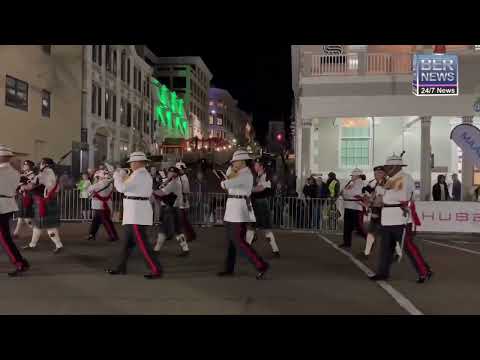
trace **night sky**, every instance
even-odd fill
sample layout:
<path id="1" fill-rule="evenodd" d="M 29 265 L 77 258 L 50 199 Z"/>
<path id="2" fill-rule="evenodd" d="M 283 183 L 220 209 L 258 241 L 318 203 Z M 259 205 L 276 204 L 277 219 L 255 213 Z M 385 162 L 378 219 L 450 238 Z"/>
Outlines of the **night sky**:
<path id="1" fill-rule="evenodd" d="M 239 101 L 239 107 L 243 110 L 253 113 L 254 124 L 257 134 L 257 138 L 261 143 L 268 130 L 268 121 L 275 121 L 288 120 L 290 114 L 293 94 L 291 87 L 291 52 L 289 45 L 273 45 L 260 51 L 236 44 L 230 48 L 223 46 L 218 48 L 201 46 L 183 46 L 175 47 L 172 43 L 162 45 L 146 45 L 158 56 L 200 56 L 214 75 L 210 85 L 228 90 L 234 98 Z"/>

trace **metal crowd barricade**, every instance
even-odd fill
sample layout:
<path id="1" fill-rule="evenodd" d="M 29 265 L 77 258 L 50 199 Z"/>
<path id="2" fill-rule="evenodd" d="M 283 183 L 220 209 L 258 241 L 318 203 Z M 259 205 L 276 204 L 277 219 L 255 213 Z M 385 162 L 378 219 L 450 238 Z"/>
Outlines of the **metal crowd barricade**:
<path id="1" fill-rule="evenodd" d="M 338 213 L 335 203 L 335 199 L 304 199 L 292 197 L 275 196 L 270 199 L 270 215 L 273 229 L 297 230 L 317 232 L 335 232 L 339 230 L 338 219 Z M 193 225 L 210 226 L 222 225 L 227 197 L 227 193 L 191 193 L 189 197 L 189 219 Z M 77 222 L 88 221 L 92 220 L 91 199 L 80 199 L 80 190 L 63 190 L 58 194 L 57 199 L 59 205 L 60 217 L 61 222 Z M 122 194 L 114 192 L 112 199 L 113 207 L 112 212 L 113 222 L 122 222 Z M 156 200 L 153 204 L 154 214 L 154 223 L 158 224 L 160 220 L 161 205 Z"/>

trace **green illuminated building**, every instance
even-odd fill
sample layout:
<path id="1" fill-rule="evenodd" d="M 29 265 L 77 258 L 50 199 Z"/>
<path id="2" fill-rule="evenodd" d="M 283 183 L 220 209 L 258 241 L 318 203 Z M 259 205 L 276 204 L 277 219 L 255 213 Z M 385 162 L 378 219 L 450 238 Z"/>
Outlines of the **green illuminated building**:
<path id="1" fill-rule="evenodd" d="M 184 100 L 178 97 L 176 93 L 169 90 L 166 86 L 159 83 L 156 79 L 152 79 L 153 95 L 154 121 L 156 122 L 156 126 L 160 128 L 161 140 L 168 138 L 183 138 L 187 139 L 190 137 L 189 130 L 188 115 L 185 111 Z"/>

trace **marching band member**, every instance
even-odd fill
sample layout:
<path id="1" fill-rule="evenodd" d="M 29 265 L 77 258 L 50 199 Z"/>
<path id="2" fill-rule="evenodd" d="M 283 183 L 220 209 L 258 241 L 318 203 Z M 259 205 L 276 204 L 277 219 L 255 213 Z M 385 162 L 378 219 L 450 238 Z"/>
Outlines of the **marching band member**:
<path id="1" fill-rule="evenodd" d="M 102 223 L 103 224 L 111 242 L 118 240 L 118 235 L 112 220 L 112 197 L 114 189 L 113 182 L 110 174 L 113 169 L 106 169 L 104 170 L 99 170 L 94 174 L 95 183 L 88 187 L 88 192 L 91 199 L 91 208 L 93 211 L 93 218 L 89 232 L 88 240 L 95 240 L 96 235 Z"/>
<path id="2" fill-rule="evenodd" d="M 269 264 L 264 261 L 246 241 L 246 225 L 250 222 L 255 222 L 255 216 L 252 209 L 250 197 L 253 186 L 253 176 L 245 161 L 252 159 L 246 150 L 237 150 L 233 155 L 231 162 L 232 164 L 227 176 L 227 179 L 221 182 L 222 188 L 228 190 L 228 195 L 224 220 L 228 244 L 228 248 L 224 270 L 216 274 L 219 276 L 226 276 L 233 275 L 236 261 L 236 257 L 237 251 L 243 252 L 250 261 L 258 271 L 256 278 L 260 280 L 269 269 Z"/>
<path id="3" fill-rule="evenodd" d="M 55 164 L 53 160 L 49 158 L 43 158 L 40 163 L 40 171 L 31 184 L 22 186 L 22 190 L 29 190 L 43 188 L 43 194 L 34 195 L 34 208 L 33 231 L 31 243 L 22 249 L 31 250 L 35 249 L 40 238 L 43 229 L 46 229 L 48 235 L 55 245 L 54 254 L 58 254 L 63 249 L 63 245 L 60 238 L 59 230 L 60 224 L 59 211 L 56 196 L 59 190 L 59 184 L 56 176 L 53 170 Z"/>
<path id="4" fill-rule="evenodd" d="M 413 243 L 412 224 L 412 220 L 419 225 L 419 220 L 416 214 L 413 202 L 413 195 L 415 187 L 413 178 L 407 173 L 403 171 L 404 164 L 401 156 L 395 154 L 388 158 L 384 167 L 387 174 L 390 178 L 385 185 L 385 192 L 383 196 L 383 207 L 381 213 L 381 235 L 382 239 L 381 254 L 377 274 L 370 277 L 373 280 L 385 280 L 389 278 L 392 260 L 395 244 L 404 242 L 404 248 L 418 274 L 417 282 L 422 283 L 431 278 L 433 273 L 421 254 L 417 246 Z"/>
<path id="5" fill-rule="evenodd" d="M 15 201 L 15 197 L 16 189 L 20 180 L 20 175 L 18 171 L 11 166 L 10 162 L 14 155 L 10 149 L 0 144 L 0 242 L 5 252 L 16 269 L 7 274 L 12 277 L 17 276 L 29 269 L 30 266 L 28 262 L 23 258 L 11 237 L 10 230 L 10 220 L 14 212 L 18 210 L 18 207 Z"/>
<path id="6" fill-rule="evenodd" d="M 162 209 L 161 214 L 161 223 L 154 250 L 156 252 L 160 251 L 165 241 L 171 239 L 174 235 L 181 248 L 181 252 L 178 256 L 187 256 L 189 253 L 189 248 L 185 237 L 183 233 L 181 233 L 180 218 L 180 205 L 183 201 L 183 197 L 182 186 L 180 181 L 178 169 L 175 167 L 170 167 L 168 170 L 167 180 L 160 188 L 152 193 L 157 200 L 161 200 L 165 205 Z"/>
<path id="7" fill-rule="evenodd" d="M 343 248 L 351 248 L 352 238 L 352 233 L 355 228 L 365 237 L 363 226 L 363 208 L 360 202 L 362 198 L 363 181 L 362 178 L 363 173 L 359 168 L 352 170 L 351 179 L 344 188 L 341 193 L 344 200 L 344 222 L 343 243 L 338 247 Z"/>
<path id="8" fill-rule="evenodd" d="M 26 223 L 32 229 L 33 207 L 33 196 L 32 191 L 25 190 L 21 192 L 21 186 L 26 185 L 32 182 L 35 177 L 35 163 L 29 160 L 25 160 L 23 163 L 22 174 L 17 189 L 18 198 L 17 203 L 19 210 L 17 214 L 17 224 L 13 234 L 13 239 L 18 237 L 23 224 Z"/>
<path id="9" fill-rule="evenodd" d="M 380 217 L 381 215 L 382 199 L 384 192 L 384 187 L 386 180 L 386 174 L 383 166 L 378 166 L 373 169 L 375 178 L 372 180 L 364 187 L 363 192 L 369 205 L 370 215 L 370 219 L 364 252 L 360 253 L 359 257 L 366 259 L 368 259 L 375 241 L 380 235 L 381 220 Z M 402 250 L 397 242 L 395 249 L 397 258 L 401 258 L 402 254 Z"/>
<path id="10" fill-rule="evenodd" d="M 271 246 L 274 257 L 280 257 L 279 249 L 272 231 L 270 212 L 268 200 L 272 195 L 271 181 L 267 178 L 267 174 L 265 170 L 265 165 L 261 159 L 257 159 L 254 164 L 254 169 L 257 174 L 255 185 L 252 191 L 252 203 L 256 221 L 254 226 L 252 222 L 252 226 L 263 230 L 266 238 Z M 255 230 L 249 229 L 247 231 L 246 239 L 247 243 L 251 245 L 256 241 L 257 235 Z"/>
<path id="11" fill-rule="evenodd" d="M 180 224 L 187 241 L 192 241 L 196 239 L 196 234 L 189 220 L 188 213 L 190 206 L 189 200 L 188 198 L 190 194 L 190 187 L 189 180 L 185 172 L 186 166 L 184 162 L 180 162 L 175 165 L 179 172 L 179 179 L 181 184 L 183 201 L 179 204 L 180 214 Z"/>
<path id="12" fill-rule="evenodd" d="M 153 183 L 152 177 L 145 167 L 148 160 L 143 152 L 132 152 L 128 161 L 132 172 L 129 177 L 123 169 L 119 169 L 113 174 L 114 181 L 114 185 L 117 191 L 124 194 L 123 203 L 123 216 L 124 236 L 118 256 L 115 258 L 113 267 L 104 270 L 111 275 L 126 274 L 127 270 L 127 261 L 134 247 L 137 245 L 143 256 L 147 265 L 150 270 L 149 274 L 143 275 L 147 279 L 154 279 L 162 277 L 162 268 L 160 263 L 156 258 L 146 234 L 147 227 L 152 225 L 153 221 L 153 212 L 150 200 L 153 191 L 152 187 Z"/>

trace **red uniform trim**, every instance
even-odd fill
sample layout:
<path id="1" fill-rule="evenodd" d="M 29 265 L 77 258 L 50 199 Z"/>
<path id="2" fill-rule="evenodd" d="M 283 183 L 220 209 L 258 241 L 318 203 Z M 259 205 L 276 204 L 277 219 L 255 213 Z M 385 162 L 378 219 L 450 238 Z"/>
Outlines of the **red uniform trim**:
<path id="1" fill-rule="evenodd" d="M 149 255 L 147 251 L 139 230 L 137 225 L 134 224 L 133 226 L 139 247 L 151 269 L 152 273 L 156 275 L 161 273 L 157 267 L 154 262 Z"/>
<path id="2" fill-rule="evenodd" d="M 13 264 L 18 268 L 22 266 L 23 264 L 19 261 L 17 260 L 12 251 L 5 237 L 5 232 L 9 230 L 2 229 L 4 228 L 2 227 L 0 227 L 0 243 L 1 241 L 3 247 L 7 253 L 8 257 L 9 256 L 12 263 Z"/>

